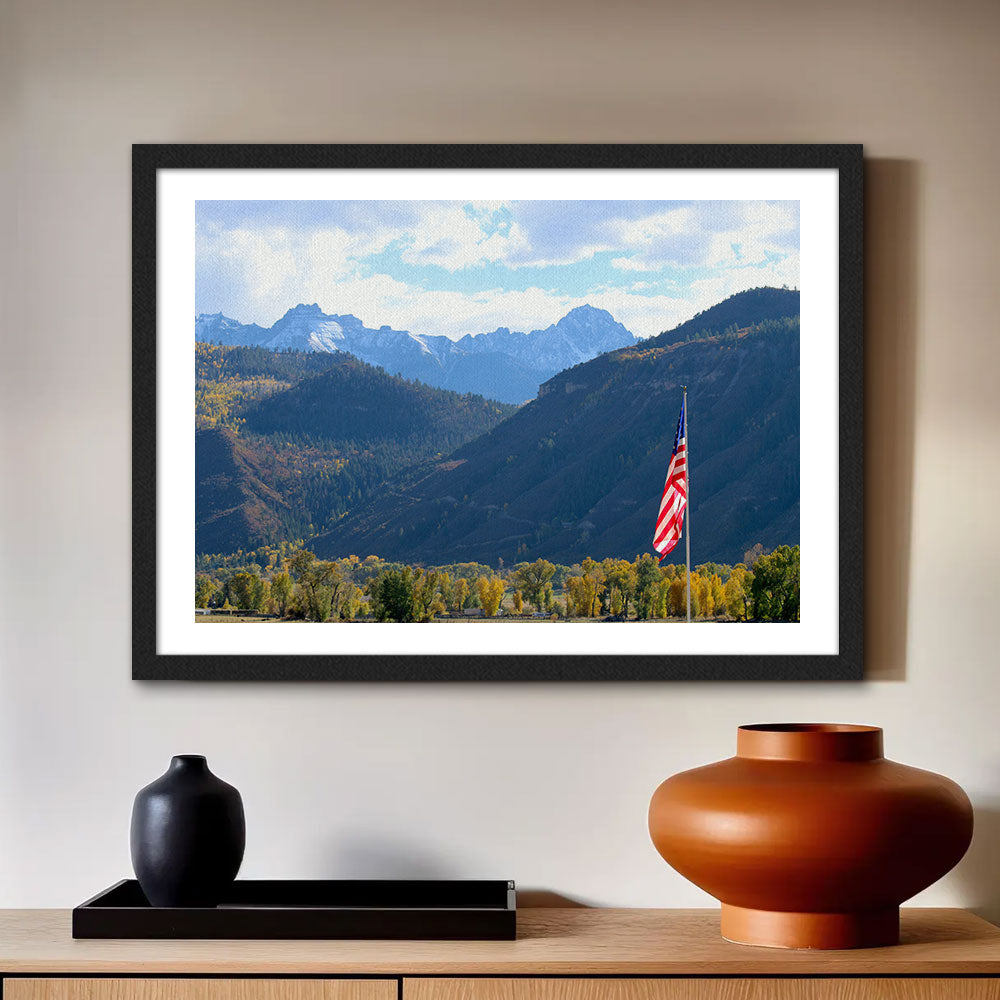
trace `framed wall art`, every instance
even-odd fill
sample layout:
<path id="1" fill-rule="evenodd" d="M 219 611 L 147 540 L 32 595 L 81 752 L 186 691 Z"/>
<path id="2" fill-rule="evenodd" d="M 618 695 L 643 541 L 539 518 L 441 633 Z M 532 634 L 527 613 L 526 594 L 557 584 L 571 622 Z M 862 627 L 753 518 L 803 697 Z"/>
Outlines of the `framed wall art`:
<path id="1" fill-rule="evenodd" d="M 264 145 L 141 145 L 133 148 L 134 524 L 133 675 L 136 679 L 416 681 L 858 679 L 862 678 L 862 148 L 842 145 Z"/>

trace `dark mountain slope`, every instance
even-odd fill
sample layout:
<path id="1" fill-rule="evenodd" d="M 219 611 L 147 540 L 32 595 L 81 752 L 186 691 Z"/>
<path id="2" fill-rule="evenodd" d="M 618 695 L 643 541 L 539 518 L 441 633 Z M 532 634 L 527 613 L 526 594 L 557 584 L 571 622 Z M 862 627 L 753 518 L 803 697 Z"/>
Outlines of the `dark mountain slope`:
<path id="1" fill-rule="evenodd" d="M 196 486 L 196 552 L 229 552 L 246 547 L 251 540 L 270 541 L 278 536 L 291 508 L 281 494 L 291 485 L 281 477 L 276 477 L 259 465 L 251 449 L 244 447 L 232 430 L 220 427 L 195 432 Z"/>
<path id="2" fill-rule="evenodd" d="M 245 413 L 247 429 L 256 433 L 352 442 L 360 445 L 389 440 L 410 445 L 424 453 L 430 445 L 434 452 L 449 451 L 470 439 L 472 427 L 492 426 L 514 411 L 514 407 L 478 396 L 442 390 L 391 376 L 348 355 L 338 355 L 328 371 L 302 381 L 286 391 L 269 396 Z"/>
<path id="3" fill-rule="evenodd" d="M 407 466 L 439 457 L 495 426 L 515 408 L 476 396 L 464 396 L 396 378 L 346 355 L 277 353 L 260 348 L 199 346 L 197 366 L 200 429 L 196 434 L 196 552 L 217 553 L 305 537 L 323 530 L 377 493 L 384 481 Z"/>
<path id="4" fill-rule="evenodd" d="M 543 386 L 538 397 L 488 434 L 461 447 L 446 461 L 410 471 L 389 483 L 388 492 L 310 543 L 320 555 L 369 554 L 429 563 L 468 560 L 491 563 L 540 557 L 569 564 L 587 555 L 631 557 L 649 548 L 684 384 L 689 385 L 692 474 L 692 556 L 695 561 L 736 561 L 757 540 L 766 546 L 798 542 L 799 332 L 797 316 L 749 324 L 735 311 L 725 318 L 744 332 L 667 345 L 642 345 L 607 354 L 557 375 Z M 668 561 L 684 559 L 680 547 Z"/>

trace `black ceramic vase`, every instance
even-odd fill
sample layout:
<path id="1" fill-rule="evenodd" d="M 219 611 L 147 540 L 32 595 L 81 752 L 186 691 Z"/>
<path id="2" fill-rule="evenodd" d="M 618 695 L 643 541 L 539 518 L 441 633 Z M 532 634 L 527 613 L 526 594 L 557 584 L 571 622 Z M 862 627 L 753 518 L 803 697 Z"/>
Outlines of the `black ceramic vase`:
<path id="1" fill-rule="evenodd" d="M 233 882 L 242 862 L 245 844 L 245 824 L 242 800 L 238 790 L 216 776 L 209 770 L 205 756 L 182 755 L 173 757 L 169 768 L 162 776 L 139 791 L 133 807 L 130 838 L 132 864 L 139 883 L 149 903 L 156 907 L 211 907 L 218 904 L 226 887 Z"/>

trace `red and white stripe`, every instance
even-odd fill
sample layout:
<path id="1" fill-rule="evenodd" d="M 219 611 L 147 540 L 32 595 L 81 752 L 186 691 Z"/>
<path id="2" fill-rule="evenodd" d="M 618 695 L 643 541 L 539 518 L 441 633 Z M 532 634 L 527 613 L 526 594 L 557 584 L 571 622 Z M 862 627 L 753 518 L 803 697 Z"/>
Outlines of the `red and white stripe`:
<path id="1" fill-rule="evenodd" d="M 688 487 L 686 453 L 686 434 L 678 440 L 669 465 L 653 539 L 653 547 L 660 555 L 661 560 L 675 547 L 681 536 L 688 493 Z"/>

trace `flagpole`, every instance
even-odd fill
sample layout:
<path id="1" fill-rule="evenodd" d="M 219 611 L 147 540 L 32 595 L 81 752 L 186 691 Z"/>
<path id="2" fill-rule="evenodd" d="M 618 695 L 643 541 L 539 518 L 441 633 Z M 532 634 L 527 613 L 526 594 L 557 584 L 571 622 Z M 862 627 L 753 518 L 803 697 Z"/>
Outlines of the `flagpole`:
<path id="1" fill-rule="evenodd" d="M 690 544 L 690 509 L 691 505 L 690 488 L 690 446 L 688 432 L 687 386 L 683 386 L 684 437 L 685 441 L 685 469 L 687 484 L 687 500 L 685 513 L 687 522 L 685 529 L 686 553 L 686 588 L 687 610 L 687 622 L 691 623 L 691 585 L 690 581 L 691 571 Z"/>

